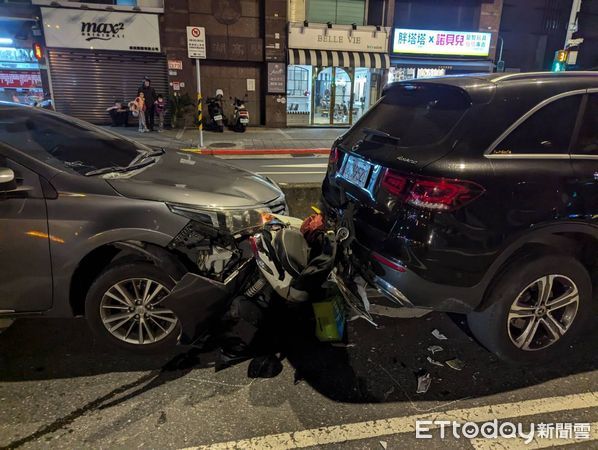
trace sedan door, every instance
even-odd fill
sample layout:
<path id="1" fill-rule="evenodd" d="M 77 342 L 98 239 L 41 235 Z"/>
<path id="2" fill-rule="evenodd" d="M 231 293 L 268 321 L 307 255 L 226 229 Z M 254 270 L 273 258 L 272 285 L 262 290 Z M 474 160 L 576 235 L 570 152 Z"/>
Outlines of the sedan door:
<path id="1" fill-rule="evenodd" d="M 581 120 L 577 138 L 571 149 L 571 157 L 574 171 L 576 176 L 577 186 L 580 197 L 579 205 L 584 219 L 591 220 L 598 225 L 598 90 L 591 90 L 585 102 L 585 108 Z"/>
<path id="2" fill-rule="evenodd" d="M 46 204 L 39 175 L 3 153 L 3 149 L 0 145 L 0 168 L 9 169 L 14 173 L 15 183 L 0 183 L 0 314 L 9 314 L 13 312 L 22 312 L 45 311 L 52 307 L 52 277 Z M 11 173 L 4 170 L 5 175 Z"/>

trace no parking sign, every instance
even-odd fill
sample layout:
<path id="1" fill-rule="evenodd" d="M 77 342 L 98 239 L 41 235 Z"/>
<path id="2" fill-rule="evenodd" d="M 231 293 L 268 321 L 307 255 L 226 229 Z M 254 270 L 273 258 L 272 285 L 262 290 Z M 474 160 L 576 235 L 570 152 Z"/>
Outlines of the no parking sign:
<path id="1" fill-rule="evenodd" d="M 187 41 L 188 57 L 195 59 L 206 59 L 206 49 L 205 28 L 201 27 L 187 26 Z"/>

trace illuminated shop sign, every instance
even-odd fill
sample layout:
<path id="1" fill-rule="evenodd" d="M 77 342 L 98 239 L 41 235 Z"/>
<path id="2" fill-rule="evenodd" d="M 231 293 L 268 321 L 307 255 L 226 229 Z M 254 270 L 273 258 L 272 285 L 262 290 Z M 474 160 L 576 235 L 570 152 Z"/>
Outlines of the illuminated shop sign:
<path id="1" fill-rule="evenodd" d="M 408 29 L 396 28 L 394 31 L 393 48 L 392 49 L 393 53 L 410 54 L 442 55 L 459 56 L 469 56 L 488 57 L 490 49 L 491 34 L 483 32 L 470 32 Z"/>

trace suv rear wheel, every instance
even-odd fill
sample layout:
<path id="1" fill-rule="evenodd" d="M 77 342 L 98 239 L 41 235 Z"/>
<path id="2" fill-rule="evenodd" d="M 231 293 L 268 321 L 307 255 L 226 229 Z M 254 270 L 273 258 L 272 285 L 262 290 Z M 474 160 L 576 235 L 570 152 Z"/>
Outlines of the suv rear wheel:
<path id="1" fill-rule="evenodd" d="M 512 362 L 529 363 L 539 362 L 556 356 L 572 342 L 583 328 L 584 323 L 591 315 L 591 280 L 587 271 L 579 261 L 569 256 L 544 256 L 539 258 L 515 261 L 500 277 L 491 289 L 488 299 L 489 305 L 485 310 L 471 313 L 468 317 L 468 323 L 475 337 L 487 348 L 501 358 Z"/>
<path id="2" fill-rule="evenodd" d="M 137 352 L 157 352 L 169 349 L 175 345 L 180 329 L 177 317 L 172 311 L 160 305 L 161 301 L 169 294 L 175 283 L 164 271 L 147 262 L 139 262 L 110 267 L 99 276 L 91 286 L 86 299 L 86 316 L 90 326 L 95 335 L 104 342 Z"/>

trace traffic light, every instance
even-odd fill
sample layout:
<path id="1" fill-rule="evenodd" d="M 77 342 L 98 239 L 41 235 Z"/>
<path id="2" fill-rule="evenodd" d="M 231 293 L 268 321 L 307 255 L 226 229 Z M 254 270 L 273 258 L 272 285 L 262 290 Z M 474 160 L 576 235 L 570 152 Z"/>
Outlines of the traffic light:
<path id="1" fill-rule="evenodd" d="M 569 50 L 559 50 L 555 52 L 554 60 L 552 67 L 552 71 L 555 72 L 565 71 L 569 54 Z"/>
<path id="2" fill-rule="evenodd" d="M 37 42 L 35 42 L 32 47 L 34 55 L 35 58 L 39 61 L 41 61 L 43 57 L 43 49 L 41 45 Z"/>

